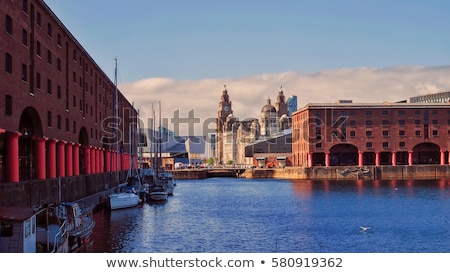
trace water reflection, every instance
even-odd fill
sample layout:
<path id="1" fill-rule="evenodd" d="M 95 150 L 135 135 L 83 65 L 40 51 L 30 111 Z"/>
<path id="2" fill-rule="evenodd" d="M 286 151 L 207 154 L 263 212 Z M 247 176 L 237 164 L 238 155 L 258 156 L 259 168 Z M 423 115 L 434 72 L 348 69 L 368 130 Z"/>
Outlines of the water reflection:
<path id="1" fill-rule="evenodd" d="M 177 193 L 164 204 L 145 204 L 141 207 L 114 211 L 100 211 L 94 215 L 97 225 L 94 235 L 94 252 L 365 252 L 450 252 L 450 232 L 448 228 L 450 203 L 448 202 L 450 185 L 448 180 L 320 180 L 233 179 L 184 180 L 177 188 Z M 361 235 L 360 226 L 372 226 L 371 230 Z"/>

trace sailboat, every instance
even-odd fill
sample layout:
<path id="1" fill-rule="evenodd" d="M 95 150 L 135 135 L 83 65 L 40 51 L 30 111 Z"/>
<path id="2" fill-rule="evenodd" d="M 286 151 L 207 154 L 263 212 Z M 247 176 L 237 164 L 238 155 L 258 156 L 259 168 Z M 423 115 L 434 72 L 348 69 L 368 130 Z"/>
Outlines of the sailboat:
<path id="1" fill-rule="evenodd" d="M 164 169 L 161 165 L 162 165 L 161 147 L 161 141 L 162 133 L 161 120 L 159 123 L 159 130 L 156 143 L 152 142 L 153 152 L 154 156 L 152 164 L 153 169 L 150 186 L 147 194 L 148 200 L 159 201 L 166 201 L 169 195 L 173 195 L 175 185 L 172 174 Z M 161 106 L 159 102 L 159 111 L 161 111 Z M 160 114 L 160 121 L 161 119 L 161 112 Z M 152 131 L 155 132 L 155 130 Z M 152 138 L 155 139 L 155 137 Z"/>
<path id="2" fill-rule="evenodd" d="M 127 208 L 134 207 L 138 205 L 142 201 L 136 190 L 136 186 L 132 181 L 130 173 L 132 169 L 132 162 L 134 162 L 133 157 L 131 157 L 130 168 L 126 178 L 125 182 L 120 184 L 115 192 L 109 195 L 109 206 L 111 210 Z M 115 75 L 115 114 L 116 128 L 120 127 L 119 126 L 118 119 L 118 100 L 117 77 L 117 60 L 116 58 Z M 118 169 L 117 165 L 116 166 L 116 179 L 118 179 Z M 116 150 L 119 150 L 117 139 L 116 142 Z M 116 164 L 119 160 L 115 160 Z"/>

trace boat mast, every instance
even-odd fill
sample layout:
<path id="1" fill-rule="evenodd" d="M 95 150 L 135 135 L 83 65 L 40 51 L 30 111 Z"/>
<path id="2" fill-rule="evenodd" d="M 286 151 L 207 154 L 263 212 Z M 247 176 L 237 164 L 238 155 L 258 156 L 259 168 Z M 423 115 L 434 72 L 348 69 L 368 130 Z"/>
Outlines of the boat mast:
<path id="1" fill-rule="evenodd" d="M 114 114 L 115 116 L 114 120 L 116 125 L 115 128 L 116 130 L 114 135 L 115 137 L 115 146 L 116 150 L 115 161 L 115 167 L 116 181 L 120 180 L 119 179 L 118 167 L 119 155 L 118 153 L 119 149 L 119 136 L 117 135 L 119 131 L 119 127 L 118 110 L 118 96 L 117 77 L 117 58 L 115 58 L 115 72 L 114 76 L 115 94 L 115 103 L 114 101 L 115 106 L 115 110 Z"/>
<path id="2" fill-rule="evenodd" d="M 162 121 L 161 114 L 161 103 L 159 100 L 159 128 L 158 145 L 158 171 L 159 173 L 159 168 L 163 167 L 162 166 L 162 150 L 161 145 L 162 145 L 161 141 L 162 135 L 162 124 L 161 119 Z"/>
<path id="3" fill-rule="evenodd" d="M 155 129 L 156 131 L 156 120 L 155 111 L 152 102 L 152 113 L 153 117 L 152 128 L 152 137 L 151 146 L 153 158 L 152 160 L 153 174 L 153 183 L 156 183 L 157 161 L 156 163 L 157 158 L 156 154 L 157 154 L 156 144 L 155 139 L 156 141 Z"/>

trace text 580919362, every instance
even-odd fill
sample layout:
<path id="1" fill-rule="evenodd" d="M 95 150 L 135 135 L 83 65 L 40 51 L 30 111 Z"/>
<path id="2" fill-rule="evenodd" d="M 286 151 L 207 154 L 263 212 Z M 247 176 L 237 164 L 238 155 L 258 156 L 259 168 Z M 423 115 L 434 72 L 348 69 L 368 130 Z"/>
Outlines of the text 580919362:
<path id="1" fill-rule="evenodd" d="M 328 268 L 334 267 L 339 268 L 343 267 L 342 262 L 342 258 L 311 258 L 307 257 L 305 258 L 272 258 L 271 263 L 271 267 L 302 267 L 306 268 L 323 267 L 330 267 Z"/>

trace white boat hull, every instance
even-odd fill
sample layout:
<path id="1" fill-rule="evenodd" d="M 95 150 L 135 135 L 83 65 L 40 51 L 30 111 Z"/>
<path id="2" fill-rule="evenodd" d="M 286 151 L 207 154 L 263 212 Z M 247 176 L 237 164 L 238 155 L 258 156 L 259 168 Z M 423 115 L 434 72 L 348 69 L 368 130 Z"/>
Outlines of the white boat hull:
<path id="1" fill-rule="evenodd" d="M 149 197 L 154 201 L 166 201 L 168 198 L 168 193 L 166 192 L 153 192 L 149 194 Z"/>
<path id="2" fill-rule="evenodd" d="M 137 194 L 133 193 L 114 193 L 109 196 L 110 206 L 111 210 L 117 209 L 128 208 L 137 206 L 140 202 L 140 198 Z"/>

